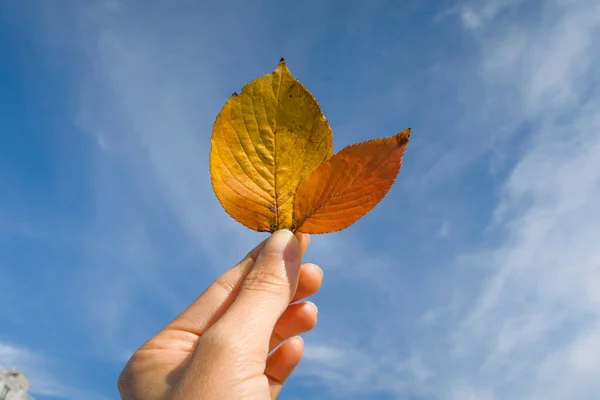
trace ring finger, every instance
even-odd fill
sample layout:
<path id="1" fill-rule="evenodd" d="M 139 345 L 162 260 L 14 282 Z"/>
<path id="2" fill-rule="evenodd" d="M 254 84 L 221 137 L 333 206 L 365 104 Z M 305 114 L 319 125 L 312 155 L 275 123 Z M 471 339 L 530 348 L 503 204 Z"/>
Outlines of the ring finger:
<path id="1" fill-rule="evenodd" d="M 270 352 L 286 340 L 292 337 L 306 332 L 314 328 L 317 322 L 317 308 L 312 302 L 301 302 L 289 306 L 276 323 L 269 343 L 269 352 Z"/>

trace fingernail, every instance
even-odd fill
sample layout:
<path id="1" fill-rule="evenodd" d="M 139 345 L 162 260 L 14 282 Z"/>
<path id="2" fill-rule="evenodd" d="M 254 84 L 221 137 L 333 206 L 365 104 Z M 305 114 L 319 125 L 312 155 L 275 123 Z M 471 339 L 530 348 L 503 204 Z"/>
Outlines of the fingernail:
<path id="1" fill-rule="evenodd" d="M 290 232 L 292 231 L 284 229 L 274 232 L 265 244 L 261 252 L 261 256 L 267 255 L 276 257 L 281 258 L 285 258 L 286 251 L 289 246 L 291 240 L 295 240 L 294 235 Z"/>
<path id="2" fill-rule="evenodd" d="M 291 282 L 296 282 L 298 277 L 301 264 L 300 247 L 298 240 L 290 230 L 286 229 L 275 231 L 265 244 L 260 254 L 259 258 L 266 257 L 270 257 L 282 259 L 286 270 L 286 273 Z"/>
<path id="3" fill-rule="evenodd" d="M 305 302 L 313 306 L 315 310 L 315 311 L 318 315 L 318 307 L 314 303 L 310 301 L 307 301 Z"/>
<path id="4" fill-rule="evenodd" d="M 316 266 L 316 267 L 319 272 L 321 276 L 321 280 L 322 278 L 323 280 L 324 274 L 323 269 L 318 266 Z"/>

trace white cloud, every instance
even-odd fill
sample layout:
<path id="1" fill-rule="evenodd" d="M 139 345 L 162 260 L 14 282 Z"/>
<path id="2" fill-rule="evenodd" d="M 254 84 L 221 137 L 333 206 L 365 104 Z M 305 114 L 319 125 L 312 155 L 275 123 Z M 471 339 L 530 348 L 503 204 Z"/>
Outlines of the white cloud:
<path id="1" fill-rule="evenodd" d="M 68 400 L 79 400 L 83 399 L 98 400 L 107 400 L 107 398 L 96 394 L 83 391 L 63 382 L 70 380 L 65 377 L 58 378 L 56 371 L 56 365 L 42 354 L 25 347 L 16 345 L 12 343 L 0 341 L 0 367 L 7 368 L 16 368 L 25 374 L 30 382 L 30 394 L 53 397 L 54 398 Z"/>
<path id="2" fill-rule="evenodd" d="M 345 351 L 343 349 L 327 346 L 309 345 L 311 346 L 306 346 L 304 353 L 304 359 L 317 362 L 330 362 L 336 360 L 342 359 L 345 355 Z"/>
<path id="3" fill-rule="evenodd" d="M 481 69 L 483 105 L 497 107 L 486 123 L 493 136 L 511 126 L 505 140 L 514 142 L 516 129 L 529 131 L 524 150 L 501 187 L 494 219 L 487 230 L 502 239 L 487 250 L 459 255 L 452 268 L 458 278 L 447 282 L 463 295 L 450 298 L 423 314 L 419 331 L 408 339 L 411 350 L 428 373 L 415 374 L 407 382 L 392 366 L 405 365 L 407 358 L 398 343 L 370 341 L 363 359 L 347 348 L 343 357 L 323 362 L 331 369 L 324 377 L 333 381 L 332 387 L 360 385 L 361 379 L 340 381 L 339 376 L 369 375 L 373 391 L 382 388 L 404 399 L 408 393 L 425 395 L 434 399 L 597 399 L 600 395 L 600 386 L 595 378 L 600 374 L 600 361 L 597 357 L 600 341 L 600 249 L 597 245 L 600 229 L 600 48 L 596 38 L 600 32 L 600 4 L 593 0 L 544 2 L 541 21 L 537 22 L 502 17 L 521 2 L 489 1 L 470 6 L 462 16 L 466 28 L 478 28 L 474 33 L 482 47 Z M 385 320 L 380 330 L 393 337 L 395 323 Z M 380 380 L 380 374 L 391 374 L 391 379 Z"/>
<path id="4" fill-rule="evenodd" d="M 600 6 L 597 2 L 584 0 L 546 2 L 541 12 L 544 17 L 539 23 L 530 23 L 498 24 L 490 27 L 481 40 L 483 56 L 483 78 L 492 85 L 489 90 L 497 91 L 500 96 L 509 96 L 502 101 L 514 100 L 514 116 L 541 119 L 548 117 L 539 113 L 553 112 L 560 114 L 564 109 L 577 103 L 590 87 L 598 83 L 598 74 L 593 70 L 596 63 L 595 55 L 600 51 L 600 46 L 595 39 L 599 32 Z"/>
<path id="5" fill-rule="evenodd" d="M 369 309 L 367 316 L 381 324 L 368 327 L 368 337 L 361 337 L 354 318 L 359 311 L 350 307 L 346 324 L 321 334 L 315 345 L 308 341 L 300 374 L 332 386 L 339 395 L 390 392 L 404 399 L 409 392 L 440 399 L 484 399 L 523 398 L 534 399 L 593 398 L 599 392 L 594 380 L 600 366 L 592 356 L 598 348 L 598 299 L 600 254 L 595 248 L 600 225 L 599 195 L 600 125 L 597 87 L 600 55 L 596 41 L 600 11 L 596 1 L 548 1 L 539 22 L 506 19 L 524 1 L 496 1 L 472 2 L 462 8 L 461 21 L 481 46 L 481 59 L 474 80 L 481 76 L 478 112 L 488 117 L 478 131 L 510 141 L 524 122 L 532 133 L 500 192 L 492 230 L 505 238 L 487 251 L 457 255 L 457 261 L 443 266 L 455 287 L 432 300 L 421 317 L 409 318 L 404 303 L 417 300 L 400 297 L 408 285 L 398 264 L 409 262 L 386 256 L 372 256 L 348 233 L 315 238 L 310 251 L 326 268 L 327 276 L 369 287 L 384 299 L 382 309 Z M 118 342 L 116 359 L 129 351 L 133 343 L 121 343 L 120 329 L 135 330 L 141 325 L 131 319 L 132 298 L 141 290 L 149 290 L 176 309 L 183 304 L 177 293 L 163 283 L 175 263 L 157 248 L 148 215 L 166 219 L 178 228 L 167 231 L 185 239 L 182 248 L 198 249 L 214 267 L 222 270 L 224 260 L 245 253 L 256 235 L 241 230 L 221 212 L 207 181 L 207 140 L 202 139 L 199 127 L 209 127 L 223 99 L 216 83 L 219 72 L 202 61 L 220 52 L 209 45 L 201 24 L 165 24 L 189 31 L 189 42 L 156 37 L 152 21 L 143 23 L 127 14 L 123 4 L 107 5 L 79 15 L 78 49 L 87 49 L 89 68 L 82 76 L 80 127 L 96 137 L 103 154 L 92 160 L 95 216 L 88 241 L 88 260 L 99 268 L 83 277 L 82 297 L 90 334 Z M 455 221 L 443 223 L 438 233 L 449 238 L 460 226 Z M 190 71 L 190 65 L 201 65 L 207 69 Z M 425 278 L 413 285 L 427 285 Z M 406 326 L 415 319 L 417 328 Z M 351 274 L 344 269 L 351 263 Z"/>
<path id="6" fill-rule="evenodd" d="M 547 2 L 545 20 L 539 25 L 498 26 L 494 36 L 496 40 L 508 31 L 506 39 L 485 42 L 483 65 L 487 81 L 499 84 L 494 88 L 502 93 L 501 85 L 511 85 L 506 89 L 513 103 L 508 106 L 513 115 L 530 123 L 533 131 L 528 149 L 514 168 L 505 185 L 496 216 L 495 228 L 504 229 L 507 235 L 505 242 L 494 250 L 481 254 L 479 261 L 489 264 L 492 273 L 453 336 L 455 364 L 467 367 L 457 374 L 457 380 L 466 379 L 467 387 L 485 390 L 476 398 L 526 398 L 531 399 L 598 398 L 600 386 L 588 376 L 600 373 L 600 363 L 582 355 L 597 352 L 598 298 L 597 293 L 600 288 L 600 251 L 596 245 L 600 224 L 600 131 L 600 95 L 586 92 L 599 82 L 600 50 L 593 39 L 600 30 L 600 6 L 594 1 Z"/>
<path id="7" fill-rule="evenodd" d="M 208 145 L 214 116 L 230 93 L 217 86 L 219 73 L 216 66 L 202 62 L 220 52 L 208 38 L 212 34 L 206 24 L 197 22 L 206 17 L 198 11 L 198 18 L 159 12 L 160 4 L 140 16 L 139 8 L 132 3 L 109 1 L 85 3 L 72 2 L 68 13 L 50 12 L 46 29 L 73 49 L 80 68 L 74 78 L 74 87 L 80 107 L 75 119 L 80 129 L 94 138 L 99 151 L 88 154 L 90 184 L 89 203 L 90 217 L 78 241 L 84 253 L 81 272 L 72 277 L 80 313 L 76 316 L 97 348 L 105 349 L 97 356 L 120 361 L 121 354 L 143 343 L 141 337 L 155 330 L 156 313 L 139 310 L 141 298 L 149 294 L 164 307 L 160 315 L 164 318 L 165 310 L 174 316 L 190 301 L 189 293 L 200 293 L 211 279 L 234 263 L 261 239 L 227 217 L 213 194 L 208 175 Z M 155 20 L 164 26 L 176 27 L 174 32 L 157 36 Z"/>
<path id="8" fill-rule="evenodd" d="M 324 383 L 330 387 L 333 394 L 337 397 L 358 397 L 369 394 L 378 393 L 405 393 L 412 390 L 417 385 L 426 385 L 434 375 L 434 371 L 425 365 L 423 359 L 419 356 L 414 354 L 403 357 L 394 347 L 388 347 L 387 352 L 382 353 L 379 346 L 368 343 L 359 347 L 339 339 L 334 340 L 336 344 L 313 344 L 316 340 L 311 337 L 311 343 L 305 344 L 305 353 L 298 372 L 302 376 L 306 377 L 304 383 L 309 386 Z"/>
<path id="9" fill-rule="evenodd" d="M 485 0 L 481 1 L 475 1 L 464 4 L 463 6 L 458 8 L 461 21 L 464 27 L 470 29 L 474 29 L 481 28 L 495 19 L 502 12 L 524 1 L 522 0 Z"/>
<path id="10" fill-rule="evenodd" d="M 89 312 L 84 317 L 92 335 L 119 342 L 121 330 L 133 330 L 126 320 L 132 317 L 132 303 L 141 285 L 158 297 L 171 299 L 173 312 L 185 306 L 179 295 L 181 288 L 171 290 L 163 275 L 187 274 L 186 283 L 196 279 L 206 285 L 216 272 L 222 272 L 264 237 L 241 227 L 227 216 L 218 203 L 210 185 L 208 171 L 209 140 L 214 117 L 228 96 L 243 84 L 242 78 L 230 91 L 219 87 L 222 73 L 218 69 L 219 62 L 206 63 L 205 58 L 218 58 L 223 51 L 206 38 L 214 34 L 209 27 L 193 19 L 188 23 L 170 20 L 171 16 L 166 16 L 165 26 L 176 26 L 178 34 L 156 37 L 155 26 L 144 19 L 135 17 L 138 11 L 96 7 L 92 18 L 82 12 L 80 48 L 85 48 L 89 66 L 81 75 L 81 108 L 78 122 L 83 130 L 102 141 L 102 155 L 93 161 L 97 219 L 90 230 L 97 233 L 90 238 L 89 253 L 90 264 L 97 264 L 98 254 L 118 260 L 89 274 L 82 297 L 90 303 Z M 349 259 L 362 259 L 363 248 L 357 245 L 347 249 L 347 243 L 358 241 L 350 235 L 331 235 L 314 238 L 309 254 L 316 254 L 315 260 L 331 269 L 342 269 Z M 175 251 L 190 252 L 189 259 L 202 259 L 206 264 L 194 270 L 174 271 L 170 254 L 153 248 L 155 238 L 146 222 L 156 214 L 168 215 L 170 227 L 161 236 L 176 233 L 182 241 Z M 374 257 L 360 264 L 355 275 L 375 282 L 374 272 L 388 273 L 392 269 L 388 257 Z M 126 187 L 114 184 L 126 175 Z M 243 60 L 249 71 L 253 66 L 249 57 Z M 132 348 L 128 342 L 118 353 Z M 97 285 L 103 281 L 110 281 L 111 285 Z M 139 211 L 139 203 L 147 207 Z M 121 162 L 124 168 L 114 168 Z M 200 20 L 207 17 L 195 15 Z"/>

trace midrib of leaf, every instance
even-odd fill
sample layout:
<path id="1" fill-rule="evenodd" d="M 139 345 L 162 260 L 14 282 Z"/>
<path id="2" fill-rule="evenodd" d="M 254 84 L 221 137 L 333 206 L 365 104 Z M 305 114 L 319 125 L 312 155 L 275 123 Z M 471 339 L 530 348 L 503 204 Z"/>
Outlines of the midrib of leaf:
<path id="1" fill-rule="evenodd" d="M 276 229 L 280 228 L 279 227 L 279 209 L 277 177 L 277 166 L 278 162 L 277 151 L 277 142 L 278 134 L 277 136 L 278 110 L 280 102 L 280 97 L 281 89 L 283 78 L 285 72 L 283 69 L 280 74 L 277 90 L 276 97 L 277 101 L 276 108 L 277 106 L 276 113 L 274 135 L 274 162 L 273 175 L 274 179 L 275 209 L 275 221 Z"/>

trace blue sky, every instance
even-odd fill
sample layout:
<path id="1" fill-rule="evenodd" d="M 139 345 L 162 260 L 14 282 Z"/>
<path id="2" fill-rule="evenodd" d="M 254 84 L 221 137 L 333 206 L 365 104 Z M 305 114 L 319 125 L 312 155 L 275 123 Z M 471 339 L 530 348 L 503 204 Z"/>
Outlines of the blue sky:
<path id="1" fill-rule="evenodd" d="M 387 135 L 411 126 L 413 133 L 398 181 L 378 207 L 346 231 L 313 237 L 305 260 L 319 264 L 326 271 L 322 291 L 313 299 L 319 307 L 319 325 L 305 337 L 306 357 L 280 397 L 284 399 L 402 399 L 411 400 L 596 399 L 600 397 L 600 247 L 600 41 L 600 4 L 596 0 L 362 1 L 149 1 L 101 0 L 42 2 L 7 0 L 0 11 L 0 364 L 24 369 L 37 399 L 115 399 L 115 379 L 131 353 L 265 236 L 232 221 L 220 207 L 209 184 L 208 155 L 212 122 L 229 95 L 250 80 L 274 70 L 280 57 L 317 98 L 333 129 L 335 150 L 357 141 Z"/>

